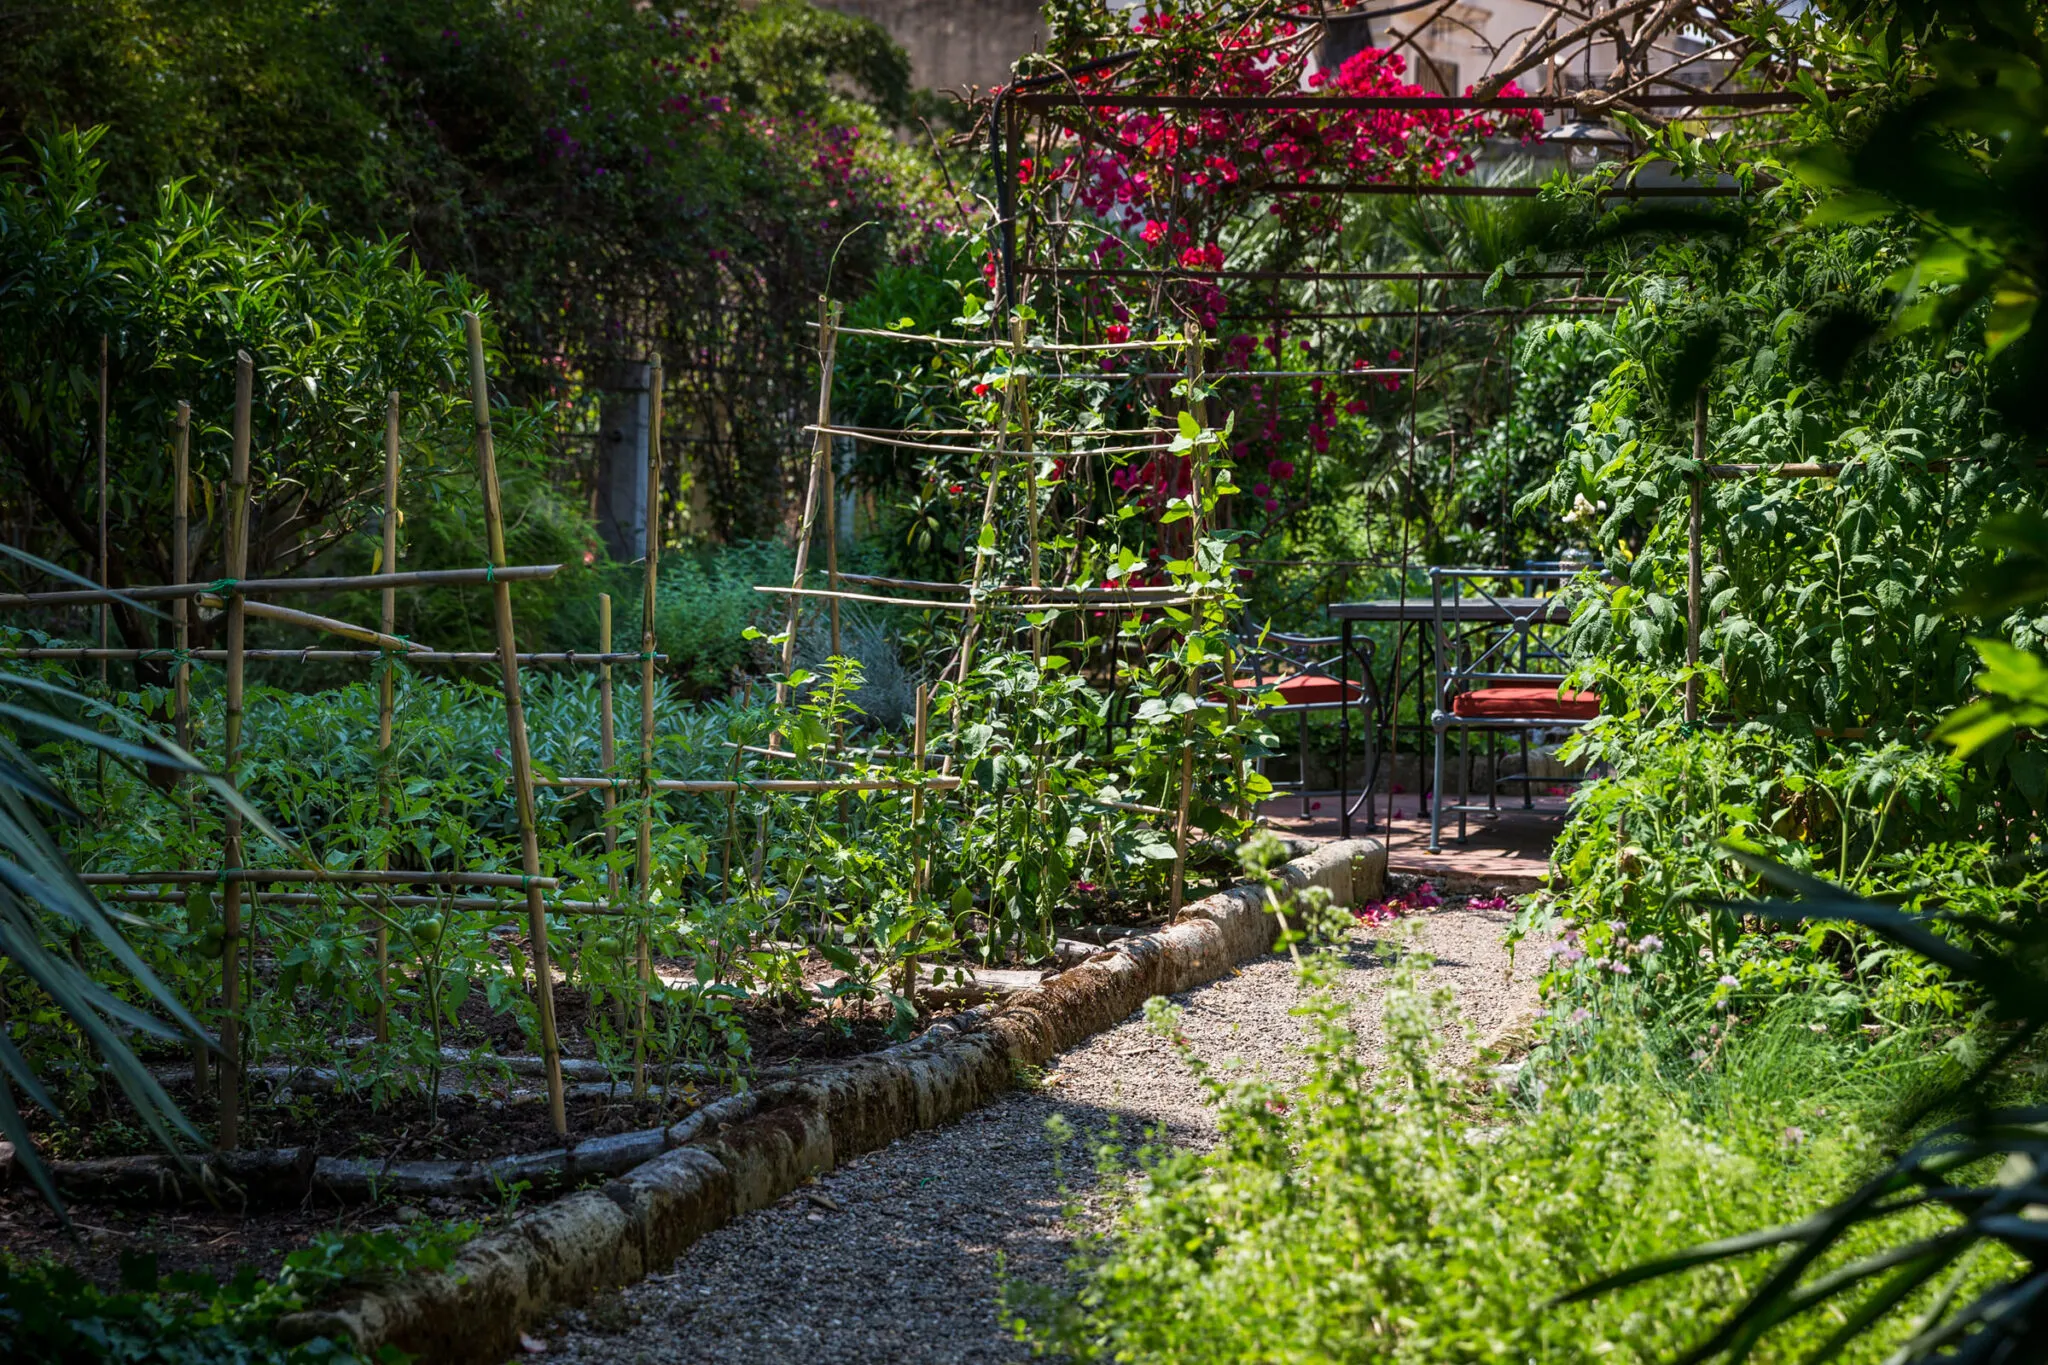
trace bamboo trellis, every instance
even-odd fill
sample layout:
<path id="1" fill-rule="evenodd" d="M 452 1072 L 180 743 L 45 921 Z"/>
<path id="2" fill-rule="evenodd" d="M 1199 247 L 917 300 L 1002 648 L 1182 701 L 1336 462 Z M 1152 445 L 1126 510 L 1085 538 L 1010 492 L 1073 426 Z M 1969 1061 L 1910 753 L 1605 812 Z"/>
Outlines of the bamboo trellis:
<path id="1" fill-rule="evenodd" d="M 465 314 L 476 453 L 490 555 L 483 568 L 415 571 L 397 570 L 402 399 L 394 390 L 387 400 L 382 534 L 378 562 L 371 574 L 273 579 L 247 578 L 254 361 L 244 352 L 237 357 L 230 468 L 226 489 L 223 577 L 217 581 L 0 594 L 0 608 L 38 609 L 91 604 L 102 621 L 113 603 L 170 602 L 172 649 L 109 647 L 102 626 L 97 647 L 7 647 L 0 657 L 98 663 L 166 659 L 173 661 L 172 725 L 181 748 L 191 748 L 190 673 L 194 662 L 220 662 L 226 669 L 223 775 L 234 786 L 242 750 L 244 679 L 248 661 L 378 663 L 380 812 L 388 818 L 391 800 L 386 769 L 395 734 L 395 664 L 499 664 L 502 677 L 523 870 L 517 873 L 244 866 L 243 821 L 232 803 L 224 812 L 221 865 L 217 870 L 177 869 L 85 873 L 82 880 L 120 901 L 181 901 L 189 892 L 150 888 L 217 887 L 221 903 L 220 993 L 222 1062 L 215 1091 L 219 1146 L 231 1150 L 240 1140 L 245 958 L 253 966 L 255 944 L 244 944 L 243 905 L 261 900 L 292 904 L 324 903 L 328 892 L 277 892 L 274 886 L 318 884 L 373 910 L 377 989 L 376 1037 L 388 1042 L 390 979 L 388 924 L 357 889 L 384 905 L 478 909 L 507 907 L 495 898 L 384 893 L 382 887 L 498 888 L 523 892 L 552 1123 L 557 1133 L 568 1132 L 546 920 L 550 913 L 621 913 L 614 887 L 606 900 L 546 900 L 563 883 L 540 872 L 534 803 L 536 790 L 520 697 L 519 667 L 532 664 L 597 665 L 608 683 L 611 664 L 636 658 L 643 663 L 643 742 L 651 753 L 652 619 L 638 654 L 598 654 L 517 652 L 509 587 L 554 577 L 560 566 L 508 564 L 489 413 L 489 392 L 479 320 Z M 477 585 L 491 588 L 497 649 L 487 652 L 439 652 L 395 634 L 397 589 Z M 260 600 L 272 596 L 368 589 L 381 594 L 380 626 L 373 629 Z M 173 423 L 173 561 L 181 573 L 189 567 L 190 405 L 180 402 Z M 373 650 L 249 649 L 243 624 L 250 616 L 362 640 Z M 190 649 L 190 611 L 193 602 L 225 609 L 224 649 Z M 638 1033 L 645 1033 L 645 898 L 632 909 L 641 922 L 642 994 Z M 657 523 L 659 483 L 650 495 L 650 532 Z M 648 834 L 643 815 L 641 867 L 646 868 Z M 606 729 L 612 722 L 608 685 L 603 699 Z M 207 1083 L 203 1064 L 194 1080 Z"/>
<path id="2" fill-rule="evenodd" d="M 829 603 L 833 654 L 840 650 L 839 608 L 844 601 L 962 617 L 955 677 L 963 684 L 969 675 L 983 616 L 992 611 L 1028 616 L 1034 657 L 1043 660 L 1046 617 L 1075 610 L 1113 613 L 1121 626 L 1127 614 L 1199 607 L 1208 597 L 1182 588 L 1104 587 L 1069 581 L 1045 583 L 1040 541 L 1039 439 L 1094 442 L 1150 438 L 1137 445 L 1070 445 L 1071 455 L 1165 454 L 1177 428 L 1038 431 L 1029 400 L 1027 384 L 1035 376 L 1023 362 L 1027 355 L 1129 351 L 1172 351 L 1184 358 L 1183 370 L 1122 376 L 1134 379 L 1189 379 L 1190 410 L 1199 423 L 1204 418 L 1196 392 L 1211 379 L 1247 377 L 1293 377 L 1272 372 L 1232 371 L 1204 375 L 1200 358 L 1204 339 L 1198 328 L 1184 335 L 1114 344 L 1067 344 L 1029 339 L 1021 319 L 1014 319 L 1007 342 L 874 328 L 841 328 L 837 306 L 821 298 L 818 330 L 821 377 L 818 416 L 805 430 L 815 436 L 798 534 L 795 571 L 790 585 L 757 585 L 756 591 L 789 599 L 781 650 L 784 679 L 792 672 L 805 601 Z M 1023 484 L 1030 549 L 1026 583 L 984 582 L 985 555 L 977 549 L 966 583 L 841 574 L 837 571 L 837 514 L 829 440 L 836 435 L 912 450 L 972 456 L 988 463 L 978 545 L 994 527 L 1000 487 L 1007 473 Z M 993 430 L 948 428 L 910 434 L 833 424 L 830 391 L 838 341 L 844 335 L 902 343 L 1008 353 L 1009 361 L 999 420 Z M 926 691 L 920 687 L 913 745 L 915 779 L 820 780 L 806 787 L 785 783 L 771 789 L 822 794 L 862 789 L 882 780 L 888 790 L 912 789 L 914 827 L 922 822 L 923 792 L 961 783 L 950 771 L 962 726 L 958 690 L 951 719 L 952 737 L 935 778 L 926 776 Z M 1183 908 L 1196 744 L 1190 723 L 1185 723 L 1175 806 L 1091 799 L 1100 808 L 1170 820 L 1175 853 L 1170 884 L 1170 913 L 1177 918 Z M 818 522 L 820 500 L 828 563 L 828 587 L 807 586 L 809 547 Z M 1235 651 L 1225 658 L 1225 703 L 1236 718 Z M 1208 472 L 1200 443 L 1189 454 L 1197 495 Z M 982 437 L 980 445 L 944 444 L 912 436 Z M 1359 378 L 1410 372 L 1378 369 L 1331 372 Z M 1041 762 L 1031 799 L 1041 808 L 1046 788 Z M 938 595 L 910 597 L 890 594 L 890 588 Z M 788 701 L 787 683 L 778 683 L 778 702 Z M 914 980 L 915 963 L 906 964 L 905 985 Z M 761 789 L 731 781 L 723 790 Z"/>

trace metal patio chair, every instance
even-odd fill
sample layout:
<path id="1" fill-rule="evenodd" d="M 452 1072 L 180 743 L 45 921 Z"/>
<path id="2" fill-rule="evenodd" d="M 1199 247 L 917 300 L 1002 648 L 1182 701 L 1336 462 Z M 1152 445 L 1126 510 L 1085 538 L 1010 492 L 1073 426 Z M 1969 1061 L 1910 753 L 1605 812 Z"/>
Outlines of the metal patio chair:
<path id="1" fill-rule="evenodd" d="M 1506 595 L 1487 584 L 1517 581 L 1526 589 L 1571 578 L 1577 565 L 1567 569 L 1430 568 L 1436 681 L 1432 718 L 1434 749 L 1429 852 L 1440 853 L 1443 814 L 1454 810 L 1459 816 L 1458 839 L 1466 839 L 1470 812 L 1497 812 L 1500 778 L 1496 747 L 1486 805 L 1471 803 L 1471 732 L 1517 733 L 1523 738 L 1524 767 L 1517 780 L 1524 785 L 1524 807 L 1533 806 L 1526 739 L 1534 732 L 1581 727 L 1599 714 L 1599 698 L 1591 692 L 1563 692 L 1562 660 L 1540 632 L 1565 623 L 1555 596 L 1548 594 Z M 1446 740 L 1451 729 L 1460 732 L 1460 798 L 1452 804 L 1444 801 Z M 1541 672 L 1542 664 L 1555 664 L 1560 671 Z"/>
<path id="2" fill-rule="evenodd" d="M 1372 697 L 1372 642 L 1354 641 L 1351 660 L 1344 660 L 1342 636 L 1307 636 L 1270 632 L 1239 638 L 1235 685 L 1240 691 L 1253 692 L 1271 687 L 1281 699 L 1279 704 L 1261 707 L 1261 714 L 1270 717 L 1291 716 L 1297 718 L 1297 751 L 1300 758 L 1300 777 L 1293 781 L 1272 783 L 1275 793 L 1299 792 L 1304 819 L 1312 813 L 1306 761 L 1309 714 L 1344 710 L 1347 700 L 1353 706 L 1369 703 Z M 1361 727 L 1370 767 L 1371 724 Z M 1339 765 L 1349 761 L 1348 744 L 1340 744 Z M 1258 759 L 1257 770 L 1264 773 L 1266 758 Z"/>

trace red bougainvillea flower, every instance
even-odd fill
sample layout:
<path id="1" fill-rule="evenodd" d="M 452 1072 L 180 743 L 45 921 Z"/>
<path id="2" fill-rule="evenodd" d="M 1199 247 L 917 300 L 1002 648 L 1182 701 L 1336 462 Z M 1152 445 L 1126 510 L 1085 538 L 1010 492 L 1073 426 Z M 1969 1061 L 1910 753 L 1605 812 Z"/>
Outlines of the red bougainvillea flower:
<path id="1" fill-rule="evenodd" d="M 1120 322 L 1107 325 L 1104 329 L 1105 340 L 1111 343 L 1123 343 L 1129 340 L 1131 333 L 1128 325 Z"/>
<path id="2" fill-rule="evenodd" d="M 991 392 L 991 386 L 986 383 L 977 383 L 972 390 L 975 396 L 980 397 L 985 397 Z"/>
<path id="3" fill-rule="evenodd" d="M 965 485 L 958 482 L 947 484 L 947 492 L 952 495 L 958 495 L 965 491 Z"/>

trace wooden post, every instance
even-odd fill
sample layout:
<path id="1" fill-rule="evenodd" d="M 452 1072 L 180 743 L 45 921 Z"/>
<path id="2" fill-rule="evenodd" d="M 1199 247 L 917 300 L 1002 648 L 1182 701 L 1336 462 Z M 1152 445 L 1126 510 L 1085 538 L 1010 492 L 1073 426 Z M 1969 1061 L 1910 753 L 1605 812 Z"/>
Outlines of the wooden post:
<path id="1" fill-rule="evenodd" d="M 660 540 L 661 454 L 664 376 L 661 358 L 657 355 L 650 362 L 650 407 L 648 428 L 646 513 L 640 687 L 641 737 L 641 799 L 636 848 L 636 880 L 639 908 L 636 953 L 638 981 L 637 986 L 633 1094 L 638 1099 L 646 1094 L 645 1049 L 649 1020 L 648 996 L 652 972 L 648 925 L 651 914 L 651 894 L 654 786 L 656 601 Z"/>
<path id="2" fill-rule="evenodd" d="M 806 578 L 810 543 L 815 525 L 818 502 L 824 479 L 823 470 L 830 458 L 830 437 L 823 429 L 817 433 L 797 545 L 792 587 L 802 589 Z M 819 411 L 821 428 L 829 426 L 831 386 L 836 357 L 837 327 L 840 309 L 821 297 L 820 348 L 821 373 Z M 790 602 L 782 654 L 782 673 L 785 678 L 793 671 L 801 598 L 793 593 Z M 787 705 L 791 697 L 787 682 L 778 682 L 776 696 L 777 706 Z"/>
<path id="3" fill-rule="evenodd" d="M 173 470 L 172 581 L 186 582 L 189 568 L 189 463 L 190 403 L 180 399 L 176 406 L 173 428 Z M 173 687 L 173 726 L 175 742 L 189 753 L 192 748 L 190 705 L 190 599 L 179 598 L 172 601 Z M 194 1041 L 191 1052 L 194 1093 L 203 1097 L 209 1090 L 210 1051 L 204 1043 Z M 189 787 L 180 780 L 181 801 L 189 802 Z"/>
<path id="4" fill-rule="evenodd" d="M 1707 393 L 1703 383 L 1695 398 L 1693 445 L 1695 466 L 1690 485 L 1688 539 L 1687 646 L 1686 658 L 1688 670 L 1684 700 L 1684 720 L 1687 725 L 1697 725 L 1700 693 L 1698 670 L 1702 613 L 1703 578 L 1702 559 L 1704 466 L 1706 439 Z"/>
<path id="5" fill-rule="evenodd" d="M 249 478 L 254 363 L 246 350 L 237 354 L 230 471 L 226 490 L 224 564 L 226 611 L 225 729 L 222 768 L 224 780 L 232 787 L 236 784 L 243 715 L 245 614 L 243 598 L 232 582 L 246 576 L 251 516 Z M 218 1091 L 218 1147 L 233 1150 L 239 1143 L 239 1084 L 243 1061 L 241 1023 L 241 903 L 244 884 L 238 879 L 225 879 L 222 889 L 222 1060 Z M 232 805 L 223 816 L 223 869 L 239 869 L 243 863 L 242 817 Z"/>
<path id="6" fill-rule="evenodd" d="M 384 501 L 381 531 L 381 572 L 386 575 L 397 573 L 400 465 L 401 402 L 398 390 L 388 393 L 385 444 Z M 379 663 L 379 750 L 380 823 L 388 825 L 393 803 L 388 767 L 394 736 L 395 690 L 395 666 L 389 653 Z M 375 928 L 377 1001 L 374 1034 L 378 1043 L 389 1042 L 390 983 L 389 964 L 389 924 L 379 915 Z M 388 587 L 381 590 L 380 633 L 387 637 L 396 635 L 396 589 Z M 379 871 L 388 866 L 388 853 L 379 852 Z"/>
<path id="7" fill-rule="evenodd" d="M 540 875 L 532 766 L 522 702 L 509 582 L 499 578 L 492 583 L 494 614 L 509 735 L 523 871 L 528 879 Z M 554 987 L 542 889 L 529 883 L 526 888 L 530 950 L 536 985 L 536 999 L 552 1124 L 556 1135 L 567 1135 L 565 1101 L 554 1002 Z M 506 566 L 504 525 L 491 428 L 488 385 L 480 321 L 474 313 L 463 314 L 470 363 L 476 446 L 491 566 L 498 569 Z"/>

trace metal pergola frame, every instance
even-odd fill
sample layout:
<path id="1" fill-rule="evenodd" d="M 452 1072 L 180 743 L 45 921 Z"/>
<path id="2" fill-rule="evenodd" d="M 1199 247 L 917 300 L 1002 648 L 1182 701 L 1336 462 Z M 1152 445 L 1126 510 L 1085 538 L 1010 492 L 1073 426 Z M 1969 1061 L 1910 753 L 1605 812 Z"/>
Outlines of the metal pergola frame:
<path id="1" fill-rule="evenodd" d="M 1793 89 L 1626 94 L 1626 99 L 1595 90 L 1570 95 L 1462 96 L 1330 96 L 1298 93 L 1263 96 L 1210 96 L 1136 92 L 1095 94 L 1072 88 L 1076 78 L 1109 70 L 1139 55 L 1133 50 L 1052 74 L 1026 79 L 997 92 L 989 110 L 989 157 L 996 188 L 998 301 L 1005 314 L 1018 304 L 1020 288 L 1033 279 L 1131 278 L 1167 281 L 1244 280 L 1320 282 L 1448 283 L 1492 279 L 1491 271 L 1198 270 L 1181 267 L 1057 267 L 1018 262 L 1016 177 L 1024 116 L 1064 110 L 1103 111 L 1134 109 L 1261 112 L 1599 110 L 1615 106 L 1715 117 L 1714 110 L 1744 112 L 1795 108 L 1810 103 L 1809 94 Z M 1575 298 L 1562 310 L 1553 299 L 1518 307 L 1424 309 L 1416 308 L 1286 313 L 1299 323 L 1376 318 L 1408 318 L 1414 322 L 1415 372 L 1420 375 L 1421 320 L 1481 317 L 1598 316 L 1618 308 L 1615 300 Z M 1532 198 L 1542 194 L 1541 186 L 1329 181 L 1252 187 L 1250 195 Z M 1738 198 L 1746 191 L 1735 185 L 1638 185 L 1629 183 L 1600 190 L 1602 198 L 1664 201 Z M 1385 704 L 1390 730 L 1386 752 L 1398 754 L 1403 623 L 1395 625 L 1393 695 Z M 1407 482 L 1413 487 L 1420 434 L 1413 419 L 1420 379 L 1412 380 Z M 1363 805 L 1371 828 L 1372 777 L 1354 805 L 1340 800 L 1339 823 L 1347 831 L 1356 805 Z M 1405 609 L 1411 546 L 1404 526 L 1399 564 L 1400 600 Z M 1519 280 L 1571 279 L 1585 285 L 1585 270 L 1533 272 L 1512 277 Z M 1394 814 L 1390 782 L 1387 814 Z"/>

